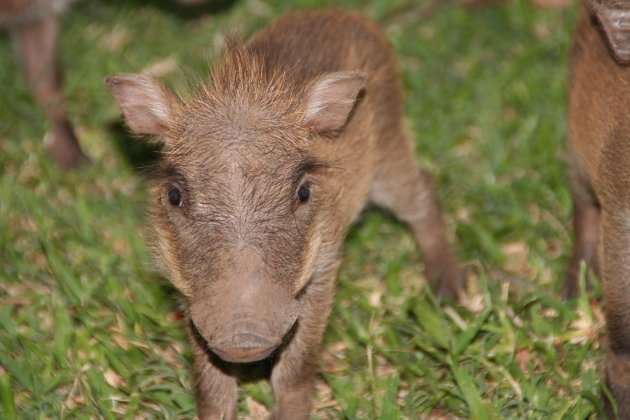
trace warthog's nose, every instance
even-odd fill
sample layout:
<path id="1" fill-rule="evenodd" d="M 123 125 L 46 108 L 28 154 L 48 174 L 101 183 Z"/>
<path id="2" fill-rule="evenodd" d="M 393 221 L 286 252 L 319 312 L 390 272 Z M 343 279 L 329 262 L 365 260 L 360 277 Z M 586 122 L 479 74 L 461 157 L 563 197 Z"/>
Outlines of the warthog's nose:
<path id="1" fill-rule="evenodd" d="M 231 339 L 221 342 L 210 348 L 215 353 L 222 359 L 229 362 L 251 362 L 261 360 L 268 356 L 279 346 L 280 342 L 275 343 L 251 333 L 244 333 L 240 334 L 235 334 Z"/>

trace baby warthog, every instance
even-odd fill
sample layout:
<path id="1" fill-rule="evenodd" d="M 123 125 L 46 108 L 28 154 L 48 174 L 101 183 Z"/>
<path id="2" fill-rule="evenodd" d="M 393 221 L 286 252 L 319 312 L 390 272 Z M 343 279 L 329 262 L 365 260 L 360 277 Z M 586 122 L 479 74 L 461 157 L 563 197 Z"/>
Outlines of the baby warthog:
<path id="1" fill-rule="evenodd" d="M 158 178 L 153 188 L 156 247 L 173 284 L 187 298 L 190 338 L 195 358 L 197 400 L 200 419 L 236 418 L 237 384 L 232 371 L 246 363 L 272 357 L 271 381 L 276 398 L 272 419 L 306 419 L 309 413 L 320 344 L 330 312 L 342 242 L 347 229 L 369 200 L 386 208 L 410 226 L 421 249 L 429 283 L 442 296 L 456 297 L 464 277 L 459 261 L 447 245 L 446 230 L 440 206 L 427 174 L 417 166 L 411 144 L 404 130 L 400 82 L 392 50 L 377 26 L 358 16 L 336 10 L 291 13 L 279 19 L 244 46 L 233 42 L 211 72 L 211 79 L 186 102 L 146 75 L 118 74 L 106 80 L 130 128 L 134 133 L 157 136 L 164 146 Z"/>
<path id="2" fill-rule="evenodd" d="M 617 403 L 619 418 L 630 420 L 630 66 L 630 2 L 615 0 L 590 1 L 582 8 L 577 26 L 570 62 L 569 131 L 574 183 L 574 223 L 576 235 L 576 244 L 565 282 L 565 293 L 570 296 L 577 294 L 579 263 L 583 260 L 602 275 L 608 333 L 608 347 L 606 357 L 606 382 Z M 613 405 L 607 403 L 608 417 L 616 418 Z"/>

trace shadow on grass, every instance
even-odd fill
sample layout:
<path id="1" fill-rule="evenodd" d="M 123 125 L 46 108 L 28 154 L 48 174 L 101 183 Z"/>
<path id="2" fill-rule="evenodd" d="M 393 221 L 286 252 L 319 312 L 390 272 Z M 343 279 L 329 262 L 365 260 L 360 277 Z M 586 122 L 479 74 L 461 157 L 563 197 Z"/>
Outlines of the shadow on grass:
<path id="1" fill-rule="evenodd" d="M 137 173 L 144 176 L 148 176 L 150 170 L 155 164 L 159 158 L 161 147 L 153 143 L 148 142 L 143 139 L 135 138 L 129 134 L 129 130 L 125 127 L 123 121 L 115 121 L 108 124 L 108 129 L 112 135 L 114 146 L 120 154 Z"/>
<path id="2" fill-rule="evenodd" d="M 199 18 L 204 15 L 215 14 L 230 9 L 237 0 L 209 0 L 201 1 L 197 4 L 182 4 L 174 0 L 108 0 L 107 5 L 130 6 L 139 7 L 147 5 L 161 9 L 178 17 L 186 20 Z"/>
<path id="3" fill-rule="evenodd" d="M 361 232 L 368 226 L 373 229 L 381 224 L 390 224 L 401 230 L 410 230 L 410 227 L 405 223 L 396 217 L 392 212 L 385 208 L 377 206 L 373 204 L 369 204 L 361 213 L 357 219 L 352 225 L 349 230 L 344 241 L 347 242 L 353 242 L 356 240 L 361 240 Z"/>

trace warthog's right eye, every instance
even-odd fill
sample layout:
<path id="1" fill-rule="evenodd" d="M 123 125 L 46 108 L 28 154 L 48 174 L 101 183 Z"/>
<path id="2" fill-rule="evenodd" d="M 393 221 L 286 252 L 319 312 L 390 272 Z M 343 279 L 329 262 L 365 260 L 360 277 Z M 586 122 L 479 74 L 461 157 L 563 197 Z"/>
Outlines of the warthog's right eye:
<path id="1" fill-rule="evenodd" d="M 170 204 L 174 206 L 181 207 L 183 206 L 183 201 L 182 196 L 180 190 L 174 187 L 173 187 L 168 190 L 168 199 Z"/>
<path id="2" fill-rule="evenodd" d="M 300 203 L 304 203 L 309 199 L 310 195 L 310 189 L 305 185 L 303 185 L 298 191 L 298 200 Z"/>

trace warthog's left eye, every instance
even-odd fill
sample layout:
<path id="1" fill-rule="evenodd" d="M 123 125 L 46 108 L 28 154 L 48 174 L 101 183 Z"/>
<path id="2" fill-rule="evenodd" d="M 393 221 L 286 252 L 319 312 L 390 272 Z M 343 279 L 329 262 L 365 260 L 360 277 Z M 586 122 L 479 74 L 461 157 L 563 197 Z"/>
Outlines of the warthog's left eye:
<path id="1" fill-rule="evenodd" d="M 310 190 L 307 186 L 303 185 L 298 191 L 298 192 L 297 196 L 300 203 L 304 203 L 309 199 L 310 195 Z"/>
<path id="2" fill-rule="evenodd" d="M 181 207 L 183 206 L 183 201 L 182 196 L 180 190 L 174 187 L 171 187 L 168 191 L 168 199 L 170 204 L 174 206 Z"/>

